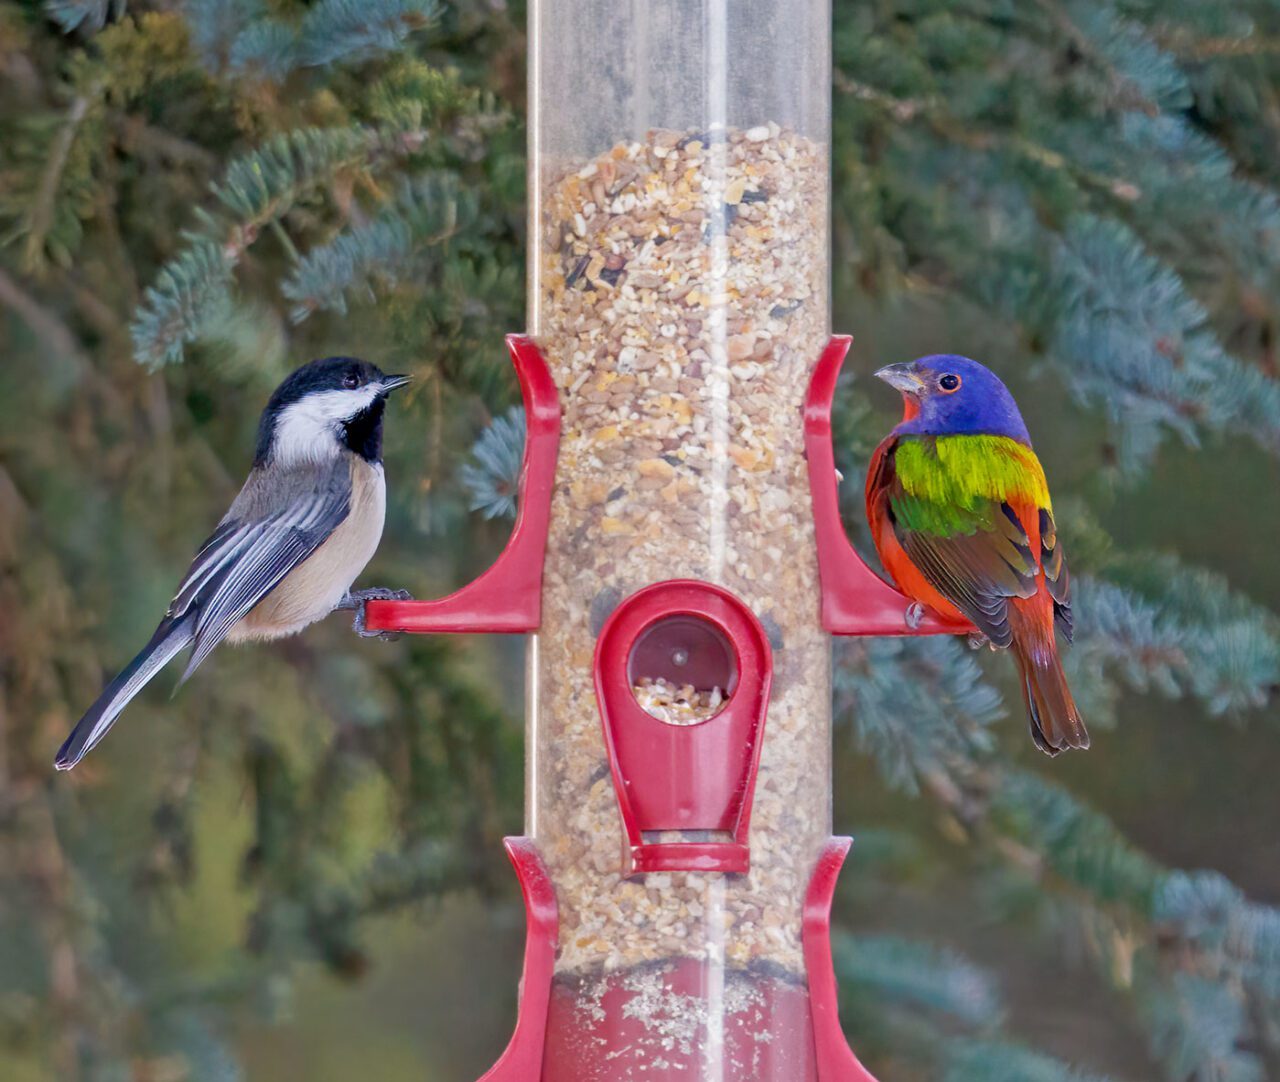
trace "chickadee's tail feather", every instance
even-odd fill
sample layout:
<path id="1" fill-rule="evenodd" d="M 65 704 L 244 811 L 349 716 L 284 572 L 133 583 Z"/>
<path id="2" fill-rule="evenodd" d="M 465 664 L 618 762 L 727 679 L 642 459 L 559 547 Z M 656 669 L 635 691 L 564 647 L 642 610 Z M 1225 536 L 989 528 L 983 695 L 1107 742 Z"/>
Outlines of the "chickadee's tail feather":
<path id="1" fill-rule="evenodd" d="M 175 622 L 167 619 L 161 623 L 148 643 L 105 689 L 76 725 L 57 753 L 54 766 L 60 770 L 70 770 L 102 739 L 128 704 L 163 666 L 190 643 L 195 620 L 194 615 L 189 614 Z"/>

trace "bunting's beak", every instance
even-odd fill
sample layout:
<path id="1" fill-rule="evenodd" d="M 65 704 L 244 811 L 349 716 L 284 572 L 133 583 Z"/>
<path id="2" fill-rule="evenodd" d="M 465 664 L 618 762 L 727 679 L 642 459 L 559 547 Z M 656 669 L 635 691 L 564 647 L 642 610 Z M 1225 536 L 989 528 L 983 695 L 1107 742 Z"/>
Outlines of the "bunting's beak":
<path id="1" fill-rule="evenodd" d="M 920 395 L 925 388 L 925 382 L 920 376 L 914 363 L 900 363 L 884 367 L 875 372 L 875 376 L 883 380 L 904 394 Z"/>

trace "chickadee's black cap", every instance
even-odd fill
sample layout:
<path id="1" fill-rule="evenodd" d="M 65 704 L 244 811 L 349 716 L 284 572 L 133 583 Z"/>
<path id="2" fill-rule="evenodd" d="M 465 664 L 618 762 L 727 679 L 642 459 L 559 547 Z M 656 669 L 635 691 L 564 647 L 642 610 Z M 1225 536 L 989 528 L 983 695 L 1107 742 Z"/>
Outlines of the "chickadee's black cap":
<path id="1" fill-rule="evenodd" d="M 269 457 L 277 417 L 289 406 L 311 395 L 337 391 L 355 391 L 373 384 L 386 384 L 384 391 L 367 408 L 377 414 L 372 419 L 373 427 L 379 428 L 384 394 L 407 380 L 387 377 L 376 365 L 355 357 L 335 356 L 311 361 L 290 373 L 273 393 L 261 417 L 254 459 L 255 465 L 261 465 Z"/>
<path id="2" fill-rule="evenodd" d="M 335 356 L 311 361 L 293 371 L 277 388 L 268 402 L 267 411 L 273 413 L 309 394 L 332 390 L 351 389 L 384 379 L 385 375 L 376 365 L 358 358 L 342 356 Z"/>

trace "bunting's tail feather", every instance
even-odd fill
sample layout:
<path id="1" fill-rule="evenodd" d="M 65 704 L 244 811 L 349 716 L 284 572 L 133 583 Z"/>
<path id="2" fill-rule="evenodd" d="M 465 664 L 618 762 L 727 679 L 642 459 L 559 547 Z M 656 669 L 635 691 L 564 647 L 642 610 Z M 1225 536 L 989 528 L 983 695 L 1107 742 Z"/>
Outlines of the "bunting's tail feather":
<path id="1" fill-rule="evenodd" d="M 1055 649 L 1031 651 L 1015 638 L 1011 648 L 1017 662 L 1024 701 L 1029 714 L 1031 735 L 1038 748 L 1053 757 L 1068 748 L 1087 749 L 1091 743 L 1085 725 L 1067 684 L 1066 677 Z"/>
<path id="2" fill-rule="evenodd" d="M 77 724 L 57 753 L 54 766 L 60 770 L 70 770 L 104 737 L 124 709 L 161 668 L 192 641 L 196 618 L 193 612 L 176 621 L 166 620 L 161 623 L 149 642 L 106 688 Z"/>

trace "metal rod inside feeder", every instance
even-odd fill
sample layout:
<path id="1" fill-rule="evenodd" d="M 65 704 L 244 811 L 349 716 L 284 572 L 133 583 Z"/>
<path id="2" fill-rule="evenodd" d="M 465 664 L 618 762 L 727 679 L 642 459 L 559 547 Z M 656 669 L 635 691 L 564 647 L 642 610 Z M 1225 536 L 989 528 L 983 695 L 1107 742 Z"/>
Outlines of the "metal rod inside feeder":
<path id="1" fill-rule="evenodd" d="M 804 894 L 830 829 L 830 643 L 819 623 L 819 591 L 803 445 L 802 408 L 808 373 L 829 337 L 829 6 L 819 0 L 531 0 L 529 308 L 531 326 L 562 394 L 563 424 L 543 585 L 542 625 L 530 654 L 528 828 L 554 880 L 561 924 L 543 1068 L 547 1082 L 709 1079 L 803 1080 L 816 1077 L 802 939 Z M 653 583 L 680 577 L 721 585 L 756 614 L 772 645 L 773 685 L 750 822 L 748 874 L 668 871 L 626 878 L 622 824 L 593 687 L 593 648 L 605 621 L 622 600 Z M 736 690 L 725 658 L 694 621 L 686 643 L 674 624 L 629 663 L 642 702 L 660 702 L 693 723 Z"/>

